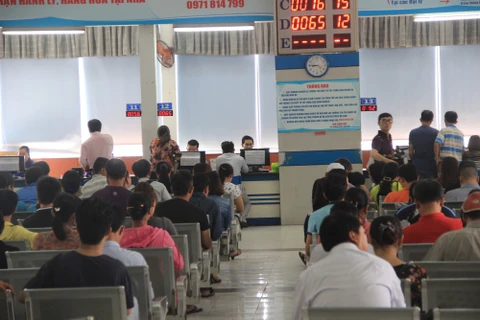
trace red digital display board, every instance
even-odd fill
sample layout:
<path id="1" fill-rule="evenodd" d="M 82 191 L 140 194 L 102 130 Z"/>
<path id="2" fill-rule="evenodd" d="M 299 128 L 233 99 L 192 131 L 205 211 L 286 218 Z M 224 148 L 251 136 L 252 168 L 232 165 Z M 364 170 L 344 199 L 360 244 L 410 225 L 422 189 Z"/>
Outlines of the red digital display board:
<path id="1" fill-rule="evenodd" d="M 358 16 L 355 0 L 276 0 L 276 14 L 278 54 L 318 53 L 327 52 L 334 52 L 357 51 L 357 24 Z"/>
<path id="2" fill-rule="evenodd" d="M 157 113 L 158 116 L 161 117 L 166 117 L 171 116 L 169 117 L 173 116 L 173 110 L 158 110 Z"/>
<path id="3" fill-rule="evenodd" d="M 141 117 L 142 113 L 141 111 L 126 111 L 126 117 Z"/>
<path id="4" fill-rule="evenodd" d="M 377 105 L 362 105 L 361 107 L 361 111 L 364 112 L 373 112 L 377 111 Z"/>

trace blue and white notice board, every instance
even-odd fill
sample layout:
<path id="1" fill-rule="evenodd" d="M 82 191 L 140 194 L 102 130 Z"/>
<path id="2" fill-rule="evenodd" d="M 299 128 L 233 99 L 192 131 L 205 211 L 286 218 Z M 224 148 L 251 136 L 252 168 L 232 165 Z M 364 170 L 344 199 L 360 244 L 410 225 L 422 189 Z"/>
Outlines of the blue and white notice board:
<path id="1" fill-rule="evenodd" d="M 358 4 L 359 16 L 377 16 L 400 15 L 424 14 L 437 13 L 446 13 L 472 11 L 480 11 L 480 1 L 476 0 L 358 0 Z"/>
<path id="2" fill-rule="evenodd" d="M 277 82 L 278 129 L 279 133 L 337 130 L 360 130 L 360 124 L 361 120 L 360 111 L 360 94 L 359 79 L 343 79 L 339 80 L 284 82 Z"/>
<path id="3" fill-rule="evenodd" d="M 42 27 L 114 25 L 163 24 L 175 24 L 226 23 L 264 21 L 273 20 L 273 4 L 271 0 L 0 0 L 0 27 Z"/>

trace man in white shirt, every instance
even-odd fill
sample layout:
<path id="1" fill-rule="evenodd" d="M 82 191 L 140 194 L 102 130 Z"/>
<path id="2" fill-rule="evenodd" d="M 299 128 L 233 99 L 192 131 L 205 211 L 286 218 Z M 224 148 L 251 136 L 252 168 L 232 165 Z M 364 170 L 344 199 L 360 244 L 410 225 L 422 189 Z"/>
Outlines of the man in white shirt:
<path id="1" fill-rule="evenodd" d="M 317 307 L 348 307 L 383 308 L 406 307 L 405 300 L 401 288 L 401 283 L 390 264 L 379 258 L 366 252 L 368 243 L 365 231 L 357 218 L 347 214 L 338 214 L 326 217 L 321 225 L 320 232 L 321 241 L 325 251 L 330 252 L 328 256 L 313 265 L 301 274 L 294 295 L 294 320 L 303 320 L 303 309 Z"/>
<path id="2" fill-rule="evenodd" d="M 93 119 L 88 122 L 89 131 L 91 135 L 89 139 L 84 142 L 81 147 L 81 154 L 79 160 L 80 164 L 85 168 L 94 164 L 95 160 L 99 157 L 103 157 L 108 159 L 112 159 L 113 143 L 113 139 L 109 134 L 101 134 L 102 124 L 98 119 Z"/>
<path id="3" fill-rule="evenodd" d="M 137 178 L 139 183 L 144 182 L 149 182 L 149 178 L 152 170 L 150 162 L 144 159 L 142 159 L 135 162 L 132 166 L 132 170 Z M 171 196 L 165 186 L 165 185 L 157 181 L 150 182 L 150 184 L 156 192 L 157 202 L 163 202 L 171 199 Z M 135 186 L 131 186 L 130 190 L 133 192 Z"/>
<path id="4" fill-rule="evenodd" d="M 94 193 L 106 187 L 108 183 L 107 184 L 106 171 L 106 165 L 109 159 L 102 157 L 98 157 L 93 165 L 93 175 L 91 179 L 84 184 L 82 191 L 82 199 L 87 199 L 91 197 Z"/>

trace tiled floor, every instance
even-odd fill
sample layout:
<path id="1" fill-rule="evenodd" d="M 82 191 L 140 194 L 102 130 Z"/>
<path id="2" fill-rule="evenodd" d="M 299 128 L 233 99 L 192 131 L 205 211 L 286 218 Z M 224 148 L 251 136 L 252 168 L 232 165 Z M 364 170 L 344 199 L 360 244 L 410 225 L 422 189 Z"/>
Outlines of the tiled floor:
<path id="1" fill-rule="evenodd" d="M 253 227 L 243 230 L 241 246 L 244 254 L 233 261 L 222 263 L 220 276 L 223 282 L 214 286 L 216 293 L 214 297 L 201 300 L 200 306 L 205 310 L 201 313 L 189 316 L 188 320 L 205 319 L 216 319 L 220 320 L 237 319 L 269 319 L 282 320 L 291 318 L 291 304 L 293 292 L 298 276 L 305 268 L 298 257 L 298 252 L 304 248 L 303 239 L 303 228 L 299 226 L 292 226 L 284 227 L 277 226 L 273 227 Z"/>

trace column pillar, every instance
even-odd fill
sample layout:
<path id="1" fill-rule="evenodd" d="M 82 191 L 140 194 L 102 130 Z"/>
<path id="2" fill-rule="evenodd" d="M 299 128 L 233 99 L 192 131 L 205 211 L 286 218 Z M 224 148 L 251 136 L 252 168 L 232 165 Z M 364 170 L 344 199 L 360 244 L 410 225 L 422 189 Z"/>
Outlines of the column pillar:
<path id="1" fill-rule="evenodd" d="M 156 31 L 157 25 L 139 25 L 139 45 L 140 67 L 141 93 L 141 103 L 142 115 L 141 120 L 142 146 L 143 158 L 149 159 L 150 155 L 150 150 L 149 148 L 151 140 L 156 137 L 158 125 L 157 114 L 157 73 L 156 42 L 157 42 Z"/>
<path id="2" fill-rule="evenodd" d="M 162 66 L 161 75 L 161 81 L 162 91 L 161 95 L 162 99 L 162 102 L 171 102 L 173 105 L 173 117 L 163 117 L 163 124 L 169 127 L 171 134 L 172 139 L 178 142 L 179 135 L 178 126 L 178 118 L 177 95 L 177 78 L 176 67 L 175 65 L 171 68 L 166 68 Z M 170 46 L 173 46 L 174 38 L 174 29 L 172 24 L 168 25 L 160 25 L 160 29 L 161 39 Z"/>

